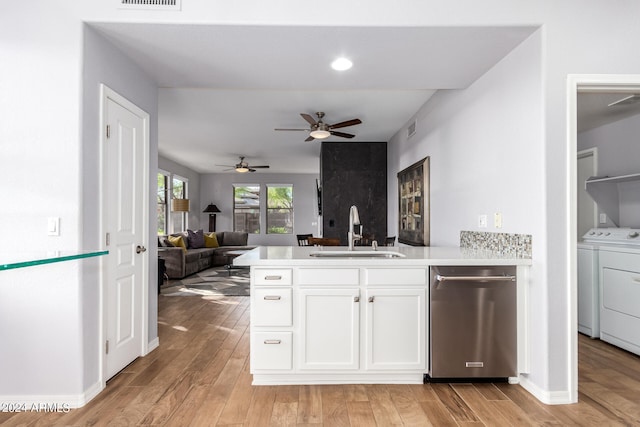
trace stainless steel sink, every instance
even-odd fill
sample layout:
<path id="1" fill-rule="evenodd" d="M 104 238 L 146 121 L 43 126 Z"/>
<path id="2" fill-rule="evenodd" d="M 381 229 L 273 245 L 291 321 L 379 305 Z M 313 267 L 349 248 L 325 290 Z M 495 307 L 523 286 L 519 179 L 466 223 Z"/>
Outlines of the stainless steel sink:
<path id="1" fill-rule="evenodd" d="M 318 251 L 310 253 L 310 257 L 329 258 L 350 258 L 354 257 L 363 258 L 403 258 L 407 256 L 398 252 L 390 251 L 375 251 L 371 250 L 365 251 L 360 251 L 356 250 L 352 251 L 346 250 L 340 250 L 336 251 Z"/>

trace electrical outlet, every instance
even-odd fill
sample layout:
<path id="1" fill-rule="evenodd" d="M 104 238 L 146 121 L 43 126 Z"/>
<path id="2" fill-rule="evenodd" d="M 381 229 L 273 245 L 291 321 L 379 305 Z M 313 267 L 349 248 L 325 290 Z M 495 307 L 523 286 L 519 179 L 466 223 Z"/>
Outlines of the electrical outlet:
<path id="1" fill-rule="evenodd" d="M 478 216 L 478 227 L 481 228 L 487 228 L 487 215 L 485 214 Z"/>
<path id="2" fill-rule="evenodd" d="M 497 228 L 502 228 L 502 215 L 500 212 L 496 212 L 494 215 L 494 227 Z"/>
<path id="3" fill-rule="evenodd" d="M 607 222 L 607 217 L 605 213 L 600 213 L 599 216 L 599 223 L 602 224 L 606 224 Z"/>

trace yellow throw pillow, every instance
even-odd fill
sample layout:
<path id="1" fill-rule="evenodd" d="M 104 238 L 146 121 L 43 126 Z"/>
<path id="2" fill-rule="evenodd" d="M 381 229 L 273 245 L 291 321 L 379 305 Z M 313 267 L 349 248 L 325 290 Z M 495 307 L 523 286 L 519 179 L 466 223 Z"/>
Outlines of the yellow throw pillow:
<path id="1" fill-rule="evenodd" d="M 219 244 L 215 232 L 211 233 L 206 233 L 204 234 L 205 246 L 207 248 L 215 248 L 219 247 Z"/>
<path id="2" fill-rule="evenodd" d="M 168 239 L 171 244 L 176 247 L 180 247 L 186 252 L 187 250 L 186 245 L 182 236 L 168 236 Z"/>

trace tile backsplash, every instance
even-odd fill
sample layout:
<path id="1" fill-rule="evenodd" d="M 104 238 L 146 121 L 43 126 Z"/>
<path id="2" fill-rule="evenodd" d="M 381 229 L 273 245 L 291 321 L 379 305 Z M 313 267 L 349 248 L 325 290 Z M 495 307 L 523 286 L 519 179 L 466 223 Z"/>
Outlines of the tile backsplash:
<path id="1" fill-rule="evenodd" d="M 527 234 L 519 234 L 471 231 L 460 231 L 460 247 L 468 249 L 481 250 L 489 250 L 504 255 L 509 255 L 526 258 L 531 258 L 532 254 L 532 236 Z"/>

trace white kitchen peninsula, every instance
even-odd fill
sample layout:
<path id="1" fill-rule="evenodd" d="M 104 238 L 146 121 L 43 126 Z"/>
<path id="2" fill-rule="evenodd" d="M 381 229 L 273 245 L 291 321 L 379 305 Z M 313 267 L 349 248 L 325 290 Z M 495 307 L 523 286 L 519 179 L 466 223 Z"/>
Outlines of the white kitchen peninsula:
<path id="1" fill-rule="evenodd" d="M 357 256 L 359 252 L 372 250 L 366 247 L 357 247 L 353 257 L 316 257 L 312 253 L 348 250 L 346 247 L 299 247 L 274 246 L 256 248 L 233 260 L 235 265 L 251 267 L 251 370 L 254 384 L 422 383 L 428 369 L 429 345 L 428 299 L 429 267 L 449 265 L 516 265 L 518 273 L 518 373 L 528 372 L 526 310 L 526 286 L 531 259 L 451 247 L 380 247 L 377 252 L 399 252 L 402 257 L 377 257 Z"/>

